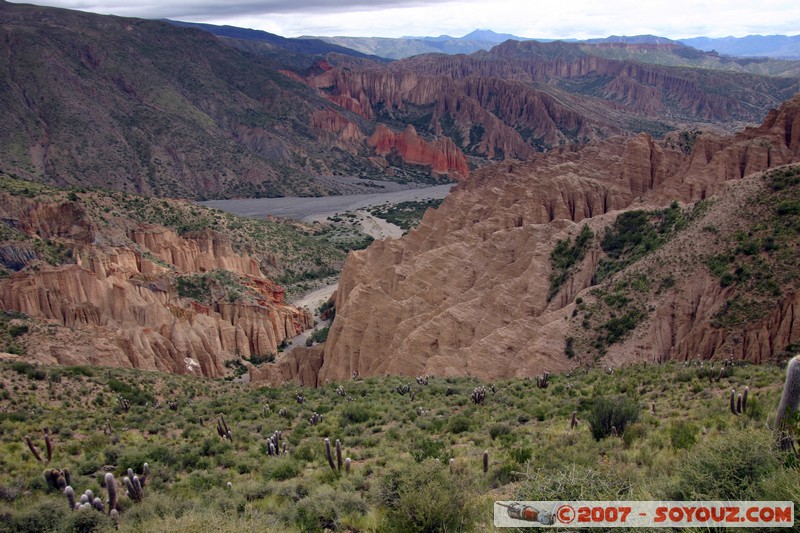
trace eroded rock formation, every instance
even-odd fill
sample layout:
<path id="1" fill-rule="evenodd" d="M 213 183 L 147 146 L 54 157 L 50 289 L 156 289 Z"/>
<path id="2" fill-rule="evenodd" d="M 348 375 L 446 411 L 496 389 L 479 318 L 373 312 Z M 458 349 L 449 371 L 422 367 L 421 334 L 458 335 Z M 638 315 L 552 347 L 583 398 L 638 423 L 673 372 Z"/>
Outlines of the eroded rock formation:
<path id="1" fill-rule="evenodd" d="M 24 268 L 0 282 L 0 305 L 5 310 L 15 310 L 53 325 L 34 328 L 27 344 L 27 355 L 44 363 L 110 365 L 218 377 L 226 374 L 225 361 L 240 356 L 275 354 L 280 343 L 310 326 L 310 314 L 285 304 L 283 289 L 263 275 L 255 259 L 234 252 L 229 240 L 209 229 L 181 235 L 163 227 L 129 222 L 126 227 L 108 226 L 88 218 L 75 203 L 54 199 L 29 199 L 3 192 L 0 196 L 0 215 L 5 223 L 39 240 L 51 242 L 71 251 L 74 263 L 54 267 L 39 259 L 35 248 L 23 242 L 17 252 L 6 254 Z M 235 277 L 237 287 L 247 291 L 247 298 L 233 298 L 214 293 L 213 282 L 198 300 L 180 296 L 176 283 L 177 277 L 204 273 L 213 278 L 216 272 Z M 11 242 L 6 248 L 16 248 Z"/>
<path id="2" fill-rule="evenodd" d="M 720 209 L 735 219 L 737 206 L 729 185 L 755 187 L 758 181 L 741 181 L 743 177 L 800 159 L 800 95 L 769 115 L 763 125 L 730 137 L 699 136 L 690 151 L 670 138 L 658 143 L 645 134 L 630 138 L 614 138 L 579 149 L 555 151 L 541 155 L 524 164 L 500 164 L 482 170 L 458 186 L 437 211 L 428 211 L 419 227 L 401 240 L 376 242 L 366 250 L 349 255 L 336 296 L 337 315 L 329 334 L 317 375 L 309 377 L 309 368 L 291 376 L 310 385 L 349 378 L 355 370 L 362 376 L 389 374 L 471 375 L 486 378 L 533 375 L 544 370 L 564 370 L 576 364 L 565 356 L 565 338 L 575 332 L 576 322 L 570 319 L 578 295 L 587 296 L 601 251 L 595 248 L 565 286 L 549 300 L 550 253 L 557 241 L 576 234 L 583 222 L 600 231 L 625 209 L 662 207 L 675 199 L 686 204 L 718 194 Z M 732 351 L 735 356 L 759 360 L 800 337 L 800 316 L 796 312 L 798 295 L 786 292 L 764 319 L 745 326 L 736 343 L 709 324 L 728 294 L 695 263 L 692 271 L 677 280 L 675 287 L 652 302 L 655 310 L 631 338 L 608 349 L 608 360 L 618 363 L 652 356 L 675 358 Z M 697 235 L 687 235 L 688 242 L 700 242 Z M 284 363 L 285 370 L 300 365 Z"/>
<path id="3" fill-rule="evenodd" d="M 406 163 L 429 166 L 435 174 L 444 174 L 453 173 L 457 176 L 465 178 L 468 173 L 467 163 L 463 154 L 448 137 L 442 137 L 431 142 L 427 142 L 420 138 L 413 126 L 409 124 L 402 133 L 395 133 L 387 127 L 381 124 L 369 139 L 368 144 L 373 147 L 377 155 L 384 156 L 395 154 L 402 158 Z"/>

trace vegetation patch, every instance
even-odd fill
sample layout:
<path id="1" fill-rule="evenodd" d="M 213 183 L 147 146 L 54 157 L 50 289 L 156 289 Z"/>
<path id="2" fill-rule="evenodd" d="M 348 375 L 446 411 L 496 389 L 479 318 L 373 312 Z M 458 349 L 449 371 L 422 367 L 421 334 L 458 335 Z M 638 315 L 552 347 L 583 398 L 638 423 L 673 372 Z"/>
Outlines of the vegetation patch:
<path id="1" fill-rule="evenodd" d="M 568 280 L 577 265 L 584 259 L 585 255 L 591 244 L 594 234 L 589 226 L 584 224 L 573 242 L 568 239 L 559 240 L 551 253 L 550 257 L 551 263 L 550 288 L 548 300 L 552 299 L 558 292 L 563 284 Z"/>
<path id="2" fill-rule="evenodd" d="M 368 209 L 371 214 L 388 222 L 397 225 L 406 232 L 415 227 L 421 222 L 423 216 L 427 210 L 431 208 L 436 209 L 441 205 L 443 199 L 429 199 L 421 201 L 406 201 L 395 204 L 386 204 Z"/>
<path id="3" fill-rule="evenodd" d="M 668 209 L 650 211 L 638 210 L 625 212 L 619 215 L 611 226 L 607 228 L 600 243 L 602 249 L 607 256 L 601 259 L 593 278 L 593 284 L 598 284 L 611 275 L 621 270 L 662 246 L 673 236 L 687 225 L 690 219 L 696 217 L 708 207 L 706 202 L 698 202 L 692 210 L 682 210 L 676 201 Z"/>
<path id="4" fill-rule="evenodd" d="M 796 259 L 800 253 L 800 166 L 789 166 L 765 173 L 763 178 L 766 186 L 752 202 L 748 202 L 738 214 L 744 229 L 734 229 L 727 240 L 732 243 L 726 249 L 707 258 L 705 264 L 711 274 L 718 278 L 721 287 L 730 288 L 734 291 L 714 318 L 714 326 L 722 328 L 731 328 L 761 318 L 774 306 L 776 298 L 780 298 L 785 292 L 795 290 L 800 280 L 800 271 Z"/>

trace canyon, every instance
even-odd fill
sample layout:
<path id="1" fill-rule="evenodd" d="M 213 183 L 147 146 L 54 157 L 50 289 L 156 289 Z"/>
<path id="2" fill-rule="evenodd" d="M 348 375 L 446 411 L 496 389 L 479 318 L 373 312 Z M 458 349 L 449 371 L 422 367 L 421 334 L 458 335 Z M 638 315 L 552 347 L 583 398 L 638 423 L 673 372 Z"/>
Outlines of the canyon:
<path id="1" fill-rule="evenodd" d="M 336 295 L 337 314 L 325 346 L 292 353 L 270 369 L 253 373 L 253 381 L 295 379 L 309 386 L 347 379 L 352 375 L 468 375 L 488 379 L 539 374 L 544 371 L 566 371 L 580 364 L 591 364 L 588 334 L 581 325 L 578 300 L 591 303 L 602 299 L 599 295 L 639 273 L 670 278 L 669 287 L 645 295 L 646 318 L 627 338 L 607 346 L 602 360 L 613 366 L 633 361 L 725 357 L 761 362 L 800 338 L 797 286 L 787 284 L 763 316 L 728 330 L 713 321 L 734 300 L 735 288 L 722 286 L 704 265 L 712 250 L 721 250 L 732 238 L 708 242 L 703 226 L 732 235 L 746 209 L 765 187 L 757 173 L 797 161 L 800 154 L 800 95 L 768 114 L 763 124 L 731 136 L 699 135 L 688 153 L 673 138 L 658 142 L 645 133 L 631 138 L 616 137 L 579 148 L 573 147 L 536 156 L 528 162 L 493 166 L 479 171 L 457 186 L 438 210 L 428 212 L 419 227 L 403 239 L 379 242 L 348 257 Z M 593 283 L 593 275 L 605 254 L 598 246 L 590 249 L 583 264 L 554 295 L 550 295 L 551 254 L 557 242 L 575 235 L 585 223 L 599 235 L 625 210 L 660 208 L 673 202 L 690 204 L 709 200 L 709 213 L 662 248 L 602 283 Z M 586 349 L 587 356 L 573 359 L 564 354 L 567 337 Z"/>

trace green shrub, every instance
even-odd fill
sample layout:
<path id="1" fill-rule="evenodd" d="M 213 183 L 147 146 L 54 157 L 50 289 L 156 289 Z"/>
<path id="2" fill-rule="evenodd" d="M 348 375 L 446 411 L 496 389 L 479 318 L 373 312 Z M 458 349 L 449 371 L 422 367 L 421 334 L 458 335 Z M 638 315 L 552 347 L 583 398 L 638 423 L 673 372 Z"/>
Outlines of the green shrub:
<path id="1" fill-rule="evenodd" d="M 675 499 L 686 500 L 762 500 L 759 488 L 762 480 L 777 470 L 781 464 L 780 455 L 772 432 L 765 429 L 749 430 L 731 430 L 725 434 L 721 434 L 694 446 L 691 453 L 680 464 L 678 472 L 679 481 L 671 497 Z"/>
<path id="2" fill-rule="evenodd" d="M 345 426 L 352 423 L 363 423 L 368 421 L 372 416 L 372 412 L 367 407 L 362 404 L 353 403 L 349 403 L 342 408 L 341 413 L 341 425 Z"/>
<path id="3" fill-rule="evenodd" d="M 348 516 L 365 515 L 368 509 L 366 502 L 357 494 L 337 489 L 325 484 L 309 496 L 299 501 L 295 507 L 294 524 L 302 531 L 316 532 L 326 530 L 338 531 L 347 529 L 344 522 Z"/>
<path id="4" fill-rule="evenodd" d="M 386 531 L 401 532 L 442 531 L 463 531 L 472 529 L 481 511 L 476 504 L 476 492 L 469 477 L 458 473 L 452 475 L 437 461 L 429 459 L 400 473 L 391 474 L 388 483 L 389 490 L 385 492 L 383 504 L 387 507 Z"/>
<path id="5" fill-rule="evenodd" d="M 628 500 L 632 486 L 631 480 L 625 478 L 619 471 L 598 469 L 577 464 L 572 464 L 562 469 L 540 469 L 528 475 L 521 485 L 515 496 L 520 500 L 542 501 L 565 500 Z"/>
<path id="6" fill-rule="evenodd" d="M 686 449 L 690 448 L 695 444 L 697 428 L 692 424 L 682 420 L 673 423 L 669 429 L 670 441 L 673 448 L 678 449 Z"/>
<path id="7" fill-rule="evenodd" d="M 621 396 L 612 400 L 604 397 L 596 398 L 593 403 L 588 418 L 592 435 L 597 441 L 612 435 L 614 428 L 619 436 L 624 433 L 626 426 L 639 420 L 640 412 L 639 406 L 636 402 L 625 396 Z"/>
<path id="8" fill-rule="evenodd" d="M 266 457 L 262 470 L 263 474 L 265 480 L 278 480 L 276 481 L 291 479 L 296 477 L 302 472 L 302 466 L 292 457 L 285 455 L 277 457 Z"/>
<path id="9" fill-rule="evenodd" d="M 89 510 L 77 511 L 69 515 L 60 531 L 71 533 L 92 533 L 106 531 L 110 531 L 114 529 L 114 523 L 109 517 L 102 513 L 97 512 L 93 509 Z"/>
<path id="10" fill-rule="evenodd" d="M 503 435 L 511 434 L 512 429 L 508 424 L 504 424 L 495 424 L 490 427 L 489 431 L 490 437 L 494 440 Z"/>
<path id="11" fill-rule="evenodd" d="M 38 500 L 35 506 L 27 508 L 19 512 L 4 516 L 0 527 L 0 531 L 4 531 L 16 533 L 38 533 L 59 530 L 69 511 L 63 495 L 59 495 Z"/>
<path id="12" fill-rule="evenodd" d="M 430 458 L 440 458 L 440 460 L 445 447 L 441 441 L 425 436 L 410 440 L 410 453 L 417 463 Z"/>
<path id="13" fill-rule="evenodd" d="M 463 414 L 459 414 L 451 418 L 449 422 L 447 427 L 449 432 L 454 434 L 458 434 L 466 432 L 471 430 L 472 426 L 472 420 L 467 416 Z"/>

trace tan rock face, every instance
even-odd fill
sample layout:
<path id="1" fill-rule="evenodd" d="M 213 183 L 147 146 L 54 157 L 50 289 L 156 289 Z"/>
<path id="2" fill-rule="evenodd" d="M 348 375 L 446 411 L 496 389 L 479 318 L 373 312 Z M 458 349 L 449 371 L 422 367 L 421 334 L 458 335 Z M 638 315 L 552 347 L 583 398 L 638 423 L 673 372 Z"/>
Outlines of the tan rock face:
<path id="1" fill-rule="evenodd" d="M 111 365 L 217 377 L 225 374 L 224 362 L 237 354 L 244 355 L 277 353 L 278 343 L 310 326 L 311 318 L 307 312 L 286 305 L 282 288 L 263 276 L 256 261 L 252 258 L 234 253 L 229 241 L 210 230 L 178 236 L 174 231 L 157 226 L 135 225 L 124 235 L 104 232 L 91 226 L 70 203 L 50 203 L 13 197 L 0 192 L 0 212 L 4 219 L 37 235 L 59 238 L 61 243 L 75 247 L 76 264 L 55 267 L 40 263 L 19 272 L 0 282 L 0 306 L 68 328 L 38 331 L 28 346 L 28 354 L 44 363 Z M 255 296 L 247 301 L 231 302 L 212 298 L 210 304 L 203 304 L 178 296 L 174 281 L 175 275 L 208 272 L 224 269 L 236 274 Z"/>
<path id="2" fill-rule="evenodd" d="M 346 379 L 355 371 L 364 376 L 391 374 L 473 375 L 488 379 L 566 369 L 574 364 L 563 353 L 575 296 L 592 285 L 591 277 L 599 257 L 591 256 L 552 301 L 548 301 L 551 250 L 557 241 L 576 234 L 582 221 L 599 230 L 615 217 L 617 210 L 664 205 L 675 199 L 688 203 L 722 192 L 725 183 L 773 166 L 798 161 L 800 96 L 773 112 L 763 125 L 729 138 L 699 137 L 690 156 L 666 142 L 658 143 L 645 134 L 632 138 L 615 138 L 574 151 L 560 151 L 538 156 L 524 164 L 501 164 L 478 172 L 456 188 L 438 210 L 428 212 L 419 227 L 401 240 L 376 242 L 366 250 L 350 254 L 343 272 L 336 298 L 337 313 L 316 379 L 302 378 L 307 383 Z M 640 335 L 608 352 L 611 361 L 623 362 L 652 351 L 676 357 L 722 350 L 726 342 L 709 328 L 709 319 L 725 299 L 718 282 L 696 275 L 661 302 Z M 738 345 L 739 354 L 758 361 L 800 334 L 796 294 L 786 295 L 767 319 L 747 326 Z"/>

